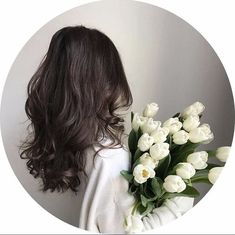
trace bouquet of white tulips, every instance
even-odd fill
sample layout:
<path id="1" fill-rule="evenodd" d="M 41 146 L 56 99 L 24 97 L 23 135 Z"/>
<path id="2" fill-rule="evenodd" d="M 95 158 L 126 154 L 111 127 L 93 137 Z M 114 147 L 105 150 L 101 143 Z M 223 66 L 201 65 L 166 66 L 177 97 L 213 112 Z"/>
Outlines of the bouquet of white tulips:
<path id="1" fill-rule="evenodd" d="M 214 150 L 196 151 L 197 147 L 202 144 L 207 144 L 213 140 L 214 136 L 209 125 L 200 123 L 205 106 L 201 102 L 196 102 L 186 108 L 183 112 L 175 114 L 173 117 L 162 123 L 153 119 L 159 109 L 158 105 L 155 103 L 148 104 L 145 108 L 142 115 L 131 113 L 132 129 L 129 135 L 128 142 L 129 149 L 132 157 L 131 171 L 121 171 L 121 173 L 129 183 L 129 193 L 135 197 L 136 201 L 132 211 L 133 216 L 136 212 L 143 217 L 157 207 L 161 206 L 164 200 L 178 196 L 195 197 L 199 196 L 199 192 L 193 185 L 200 182 L 214 184 L 223 167 L 222 165 L 213 164 L 208 162 L 208 157 L 215 157 L 224 163 L 229 155 L 230 147 L 226 146 Z"/>

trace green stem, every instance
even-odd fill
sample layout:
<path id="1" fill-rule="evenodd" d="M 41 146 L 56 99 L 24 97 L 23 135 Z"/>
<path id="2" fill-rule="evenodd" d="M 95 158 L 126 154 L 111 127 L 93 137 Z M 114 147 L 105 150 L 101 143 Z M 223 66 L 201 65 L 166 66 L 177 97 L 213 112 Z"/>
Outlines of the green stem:
<path id="1" fill-rule="evenodd" d="M 132 210 L 131 214 L 134 215 L 134 214 L 138 207 L 141 203 L 141 202 L 136 201 L 136 202 Z"/>
<path id="2" fill-rule="evenodd" d="M 206 150 L 207 154 L 208 152 L 208 157 L 215 157 L 216 154 L 216 150 Z"/>
<path id="3" fill-rule="evenodd" d="M 191 186 L 192 186 L 192 183 L 190 178 L 188 181 L 188 185 Z"/>

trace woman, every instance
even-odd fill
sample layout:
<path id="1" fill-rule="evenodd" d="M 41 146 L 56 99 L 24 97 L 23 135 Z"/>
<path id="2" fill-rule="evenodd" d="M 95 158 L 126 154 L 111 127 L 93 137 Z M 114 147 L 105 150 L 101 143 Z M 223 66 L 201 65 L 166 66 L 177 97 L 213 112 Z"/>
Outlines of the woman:
<path id="1" fill-rule="evenodd" d="M 80 199 L 80 209 L 78 213 L 79 228 L 102 233 L 122 233 L 134 231 L 135 227 L 145 230 L 156 227 L 176 218 L 192 207 L 193 199 L 179 197 L 165 202 L 162 206 L 140 220 L 137 225 L 133 219 L 132 225 L 124 226 L 124 221 L 129 212 L 134 200 L 128 193 L 128 183 L 120 174 L 121 170 L 130 169 L 130 160 L 128 151 L 122 141 L 124 130 L 123 119 L 120 112 L 129 108 L 132 103 L 132 96 L 117 49 L 112 42 L 106 35 L 95 29 L 91 29 L 81 26 L 62 28 L 53 35 L 48 51 L 42 62 L 30 81 L 27 88 L 28 97 L 25 106 L 26 113 L 31 122 L 31 131 L 21 147 L 20 157 L 27 160 L 27 166 L 33 177 L 42 179 L 42 191 L 54 191 L 63 192 L 71 189 Z"/>

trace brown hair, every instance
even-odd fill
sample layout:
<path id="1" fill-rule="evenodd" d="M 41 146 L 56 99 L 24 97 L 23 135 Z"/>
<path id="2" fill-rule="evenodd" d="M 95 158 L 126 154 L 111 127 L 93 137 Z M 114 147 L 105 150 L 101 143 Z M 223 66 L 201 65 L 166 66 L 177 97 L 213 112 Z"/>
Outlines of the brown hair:
<path id="1" fill-rule="evenodd" d="M 127 81 L 119 54 L 113 42 L 103 33 L 95 29 L 90 29 L 83 26 L 75 26 L 71 27 L 65 27 L 56 32 L 53 36 L 50 43 L 49 48 L 39 67 L 29 82 L 27 88 L 27 99 L 25 105 L 25 110 L 30 122 L 28 129 L 31 127 L 27 137 L 20 147 L 20 157 L 27 160 L 26 165 L 32 175 L 36 178 L 41 177 L 43 184 L 42 191 L 52 190 L 63 191 L 70 189 L 74 192 L 78 192 L 78 187 L 81 183 L 77 172 L 84 172 L 86 160 L 84 153 L 87 148 L 96 144 L 102 148 L 113 147 L 121 144 L 121 137 L 124 132 L 123 118 L 115 112 L 121 108 L 129 108 L 133 101 L 130 89 Z M 99 136 L 105 136 L 112 140 L 110 146 L 103 146 L 99 140 Z"/>

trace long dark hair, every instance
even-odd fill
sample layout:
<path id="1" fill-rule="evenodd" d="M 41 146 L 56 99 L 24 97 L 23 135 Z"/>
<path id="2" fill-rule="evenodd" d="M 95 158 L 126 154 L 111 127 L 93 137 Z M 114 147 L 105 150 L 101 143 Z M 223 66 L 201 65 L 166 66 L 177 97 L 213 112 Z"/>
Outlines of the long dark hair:
<path id="1" fill-rule="evenodd" d="M 28 135 L 20 146 L 20 157 L 27 160 L 26 164 L 29 171 L 35 178 L 41 178 L 43 183 L 41 191 L 54 191 L 63 192 L 69 189 L 76 193 L 81 180 L 77 172 L 82 172 L 86 174 L 84 170 L 86 162 L 85 150 L 90 147 L 96 145 L 101 146 L 100 150 L 104 148 L 113 148 L 122 145 L 122 136 L 124 133 L 123 117 L 115 111 L 124 108 L 129 108 L 133 102 L 130 90 L 119 54 L 113 42 L 103 33 L 95 29 L 90 29 L 83 26 L 74 26 L 72 27 L 65 27 L 56 32 L 53 36 L 50 43 L 49 48 L 39 67 L 29 82 L 27 88 L 27 99 L 25 105 L 25 110 L 30 123 L 28 127 Z M 111 140 L 110 145 L 102 145 L 100 140 L 105 137 Z"/>

